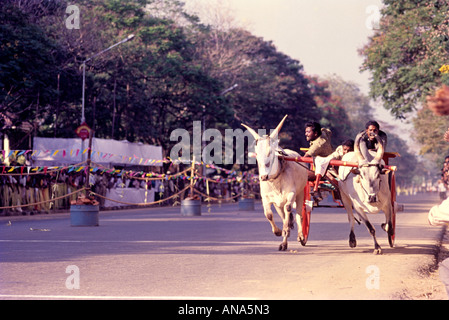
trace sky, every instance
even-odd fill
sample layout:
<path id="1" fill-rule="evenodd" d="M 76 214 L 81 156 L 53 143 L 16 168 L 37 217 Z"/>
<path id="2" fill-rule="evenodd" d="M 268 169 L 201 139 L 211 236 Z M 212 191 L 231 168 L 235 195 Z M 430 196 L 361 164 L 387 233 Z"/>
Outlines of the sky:
<path id="1" fill-rule="evenodd" d="M 222 1 L 228 1 L 232 13 L 239 22 L 254 35 L 262 37 L 267 41 L 272 41 L 278 50 L 299 61 L 303 66 L 306 74 L 322 76 L 337 74 L 345 80 L 358 84 L 362 92 L 367 95 L 369 91 L 370 72 L 360 73 L 360 67 L 364 58 L 358 55 L 358 50 L 366 44 L 380 16 L 379 11 L 382 7 L 382 0 L 218 0 Z M 382 121 L 398 126 L 398 131 L 409 130 L 412 129 L 403 123 L 393 119 L 380 103 L 371 102 L 375 112 L 375 120 Z M 216 0 L 185 0 L 188 6 L 193 6 L 206 2 L 211 2 Z"/>
<path id="2" fill-rule="evenodd" d="M 381 8 L 381 0 L 247 0 L 230 0 L 237 16 L 243 21 L 248 23 L 250 31 L 254 34 L 262 37 L 266 40 L 272 40 L 278 50 L 298 60 L 302 63 L 307 74 L 325 75 L 335 73 L 360 85 L 364 92 L 368 92 L 369 73 L 360 74 L 359 68 L 363 60 L 356 51 L 367 42 L 368 37 L 373 31 L 366 27 L 366 22 L 373 21 L 374 13 L 366 13 L 367 7 L 374 6 L 379 9 Z"/>

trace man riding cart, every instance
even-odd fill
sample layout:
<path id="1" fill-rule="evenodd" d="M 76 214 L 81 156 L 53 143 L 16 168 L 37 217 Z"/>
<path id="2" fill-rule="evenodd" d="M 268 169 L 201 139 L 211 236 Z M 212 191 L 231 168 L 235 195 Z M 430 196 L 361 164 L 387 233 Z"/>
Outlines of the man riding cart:
<path id="1" fill-rule="evenodd" d="M 328 164 L 333 160 L 341 160 L 343 156 L 349 152 L 354 151 L 354 140 L 349 139 L 345 141 L 332 152 L 331 138 L 332 133 L 329 129 L 321 128 L 320 124 L 316 122 L 308 122 L 305 126 L 305 134 L 306 138 L 310 143 L 310 148 L 301 150 L 306 150 L 305 157 L 313 157 L 313 171 L 310 170 L 308 176 L 309 181 L 314 181 L 314 185 L 312 195 L 318 203 L 323 199 L 320 190 L 321 186 L 334 193 L 334 199 L 341 200 L 338 188 L 338 180 L 337 182 L 338 173 L 336 169 Z M 385 149 L 387 142 L 387 136 L 380 128 L 379 124 L 375 121 L 368 121 L 365 126 L 365 130 L 361 131 L 355 139 L 360 142 L 359 147 L 362 155 L 366 160 L 369 152 L 376 152 L 378 148 L 377 136 L 381 139 Z M 386 152 L 384 159 L 385 164 L 388 164 L 388 158 L 396 156 Z M 328 183 L 321 182 L 323 176 Z"/>

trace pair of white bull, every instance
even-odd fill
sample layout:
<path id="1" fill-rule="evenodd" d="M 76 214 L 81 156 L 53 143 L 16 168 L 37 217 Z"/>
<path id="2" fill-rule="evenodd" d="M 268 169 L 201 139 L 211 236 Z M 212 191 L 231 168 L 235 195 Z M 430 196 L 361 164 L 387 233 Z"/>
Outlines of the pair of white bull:
<path id="1" fill-rule="evenodd" d="M 304 189 L 308 181 L 307 168 L 295 162 L 278 160 L 278 135 L 287 116 L 285 116 L 271 135 L 260 137 L 257 132 L 246 125 L 242 124 L 254 137 L 256 141 L 255 149 L 259 172 L 261 196 L 265 215 L 271 225 L 273 233 L 277 236 L 282 236 L 283 240 L 278 249 L 284 251 L 288 248 L 287 239 L 293 226 L 293 216 L 292 211 L 295 201 L 297 208 L 296 218 L 298 233 L 298 241 L 305 245 L 302 231 L 301 214 L 300 209 L 304 199 Z M 391 195 L 387 176 L 383 167 L 382 159 L 384 152 L 383 142 L 377 138 L 380 147 L 372 159 L 366 159 L 361 153 L 359 147 L 359 138 L 355 142 L 355 151 L 344 155 L 342 161 L 359 162 L 359 168 L 340 167 L 339 174 L 339 188 L 344 206 L 347 212 L 350 225 L 349 247 L 356 247 L 356 240 L 354 232 L 354 209 L 366 226 L 374 239 L 374 254 L 381 254 L 381 248 L 376 239 L 375 230 L 369 221 L 366 213 L 377 213 L 382 210 L 385 214 L 386 223 L 381 226 L 391 237 L 393 236 Z M 277 227 L 273 219 L 272 204 L 284 222 L 282 230 Z M 296 152 L 289 150 L 282 150 L 289 156 L 300 156 Z M 392 241 L 389 246 L 393 246 Z"/>

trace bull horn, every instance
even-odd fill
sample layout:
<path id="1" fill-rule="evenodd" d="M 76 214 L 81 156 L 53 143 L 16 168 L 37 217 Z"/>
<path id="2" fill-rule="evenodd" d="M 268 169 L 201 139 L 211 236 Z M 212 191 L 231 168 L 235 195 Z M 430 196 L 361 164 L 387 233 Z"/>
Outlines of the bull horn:
<path id="1" fill-rule="evenodd" d="M 242 123 L 241 125 L 243 126 L 251 133 L 255 140 L 261 139 L 260 138 L 260 137 L 258 133 L 254 130 L 248 126 Z"/>
<path id="2" fill-rule="evenodd" d="M 379 145 L 377 151 L 375 158 L 372 160 L 377 163 L 378 163 L 382 160 L 384 153 L 384 144 L 383 140 L 378 136 L 380 135 L 376 135 L 375 137 Z"/>
<path id="3" fill-rule="evenodd" d="M 358 135 L 357 136 L 354 145 L 354 151 L 357 157 L 359 164 L 359 165 L 365 162 L 366 162 L 366 160 L 362 154 L 360 150 L 359 144 L 360 146 L 360 141 L 363 135 L 363 133 L 362 133 Z"/>
<path id="4" fill-rule="evenodd" d="M 285 115 L 284 117 L 273 132 L 270 134 L 270 138 L 273 139 L 277 137 L 285 121 L 288 116 L 289 115 Z"/>

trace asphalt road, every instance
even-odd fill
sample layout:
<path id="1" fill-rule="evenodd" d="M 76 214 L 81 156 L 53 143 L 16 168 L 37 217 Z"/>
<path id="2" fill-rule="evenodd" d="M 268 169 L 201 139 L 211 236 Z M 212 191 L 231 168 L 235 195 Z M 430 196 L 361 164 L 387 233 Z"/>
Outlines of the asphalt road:
<path id="1" fill-rule="evenodd" d="M 428 226 L 427 213 L 431 206 L 439 202 L 436 195 L 421 194 L 413 197 L 399 197 L 398 202 L 405 203 L 405 211 L 398 214 L 395 249 L 389 247 L 386 233 L 379 227 L 384 219 L 383 214 L 369 216 L 378 233 L 378 240 L 383 249 L 383 255 L 374 255 L 372 238 L 364 226 L 356 226 L 357 248 L 348 247 L 349 224 L 344 209 L 315 209 L 312 213 L 311 231 L 306 248 L 296 242 L 296 230 L 291 234 L 288 251 L 281 253 L 277 249 L 281 239 L 274 236 L 263 214 L 261 203 L 256 204 L 256 211 L 238 212 L 238 204 L 213 205 L 210 209 L 203 205 L 201 217 L 182 217 L 179 208 L 153 208 L 100 212 L 100 227 L 71 227 L 68 214 L 26 217 L 1 217 L 0 223 L 0 299 L 254 299 L 400 299 L 443 298 L 444 287 L 434 277 L 425 273 L 434 262 L 434 252 L 440 228 Z"/>

